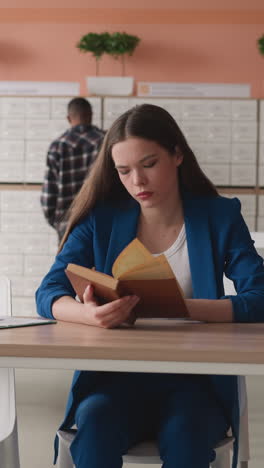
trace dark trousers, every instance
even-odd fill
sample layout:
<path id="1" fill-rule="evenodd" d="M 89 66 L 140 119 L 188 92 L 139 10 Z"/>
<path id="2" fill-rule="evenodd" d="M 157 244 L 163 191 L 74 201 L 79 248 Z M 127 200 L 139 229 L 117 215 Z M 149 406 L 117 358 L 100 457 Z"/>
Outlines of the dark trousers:
<path id="1" fill-rule="evenodd" d="M 82 401 L 76 411 L 75 420 L 77 427 L 77 433 L 70 449 L 76 468 L 122 468 L 122 455 L 126 453 L 129 448 L 140 441 L 148 439 L 156 439 L 164 468 L 208 468 L 214 457 L 213 448 L 225 435 L 229 427 L 221 407 L 216 399 L 208 377 L 197 375 L 148 374 L 132 373 L 105 373 L 105 380 L 91 393 Z"/>

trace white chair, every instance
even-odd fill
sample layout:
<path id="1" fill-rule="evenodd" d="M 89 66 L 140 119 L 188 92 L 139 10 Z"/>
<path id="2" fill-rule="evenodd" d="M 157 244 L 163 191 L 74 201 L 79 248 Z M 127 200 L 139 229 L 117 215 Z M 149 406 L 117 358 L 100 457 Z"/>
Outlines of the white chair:
<path id="1" fill-rule="evenodd" d="M 248 417 L 247 401 L 245 377 L 239 377 L 238 380 L 239 388 L 240 422 L 239 445 L 239 455 L 238 459 L 240 463 L 240 468 L 248 468 L 249 452 Z M 150 465 L 157 464 L 161 466 L 161 460 L 159 456 L 158 447 L 154 441 L 145 441 L 134 446 L 122 457 L 125 464 Z M 57 463 L 57 468 L 74 468 L 69 448 L 76 432 L 72 431 L 71 432 L 59 430 L 57 434 L 59 438 L 59 447 Z M 230 468 L 231 464 L 230 455 L 230 450 L 232 449 L 234 439 L 230 434 L 226 438 L 219 442 L 215 448 L 216 458 L 211 464 L 211 468 Z"/>
<path id="2" fill-rule="evenodd" d="M 20 466 L 19 460 L 18 439 L 16 417 L 15 384 L 14 373 L 14 368 L 0 368 L 0 468 L 19 468 Z M 0 315 L 11 315 L 11 290 L 10 281 L 5 277 L 0 277 Z"/>
<path id="3" fill-rule="evenodd" d="M 157 446 L 154 441 L 147 441 L 138 444 L 131 448 L 126 455 L 123 456 L 123 462 L 127 464 L 148 465 L 152 465 L 157 464 L 161 466 L 161 459 L 160 459 Z M 57 463 L 57 468 L 74 468 L 69 448 L 74 437 L 74 433 L 59 430 L 57 434 L 59 438 L 59 449 Z M 230 468 L 230 450 L 233 445 L 234 437 L 228 437 L 221 441 L 215 449 L 216 455 L 215 461 L 211 464 L 211 468 Z M 247 464 L 241 464 L 241 468 L 247 468 Z"/>
<path id="4" fill-rule="evenodd" d="M 248 468 L 249 452 L 248 410 L 247 402 L 246 381 L 245 377 L 238 377 L 238 386 L 240 410 L 240 422 L 239 445 L 239 458 L 240 468 Z M 123 457 L 123 462 L 131 464 L 144 464 L 149 465 L 161 463 L 157 447 L 155 443 L 151 441 L 147 441 L 136 445 Z M 73 468 L 72 460 L 69 449 L 71 443 L 74 437 L 74 432 L 58 431 L 59 443 L 59 451 L 57 463 L 58 468 Z M 223 440 L 215 447 L 216 457 L 215 461 L 211 465 L 212 468 L 230 468 L 230 449 L 233 447 L 233 437 L 228 437 Z M 264 243 L 264 232 L 251 232 L 251 237 L 255 242 L 255 246 L 259 253 L 263 255 Z M 234 287 L 233 282 L 224 277 L 225 294 L 236 294 Z"/>

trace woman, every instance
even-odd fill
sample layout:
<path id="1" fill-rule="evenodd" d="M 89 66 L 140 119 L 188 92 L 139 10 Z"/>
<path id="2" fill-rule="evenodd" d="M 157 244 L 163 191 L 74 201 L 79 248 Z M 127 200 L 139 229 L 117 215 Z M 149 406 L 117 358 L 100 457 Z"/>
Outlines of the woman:
<path id="1" fill-rule="evenodd" d="M 108 132 L 92 171 L 72 205 L 68 226 L 55 262 L 36 293 L 39 315 L 66 321 L 108 328 L 116 327 L 125 322 L 140 298 L 133 296 L 125 297 L 104 305 L 98 305 L 91 285 L 86 288 L 83 304 L 75 300 L 75 294 L 64 272 L 68 263 L 75 263 L 110 274 L 113 262 L 126 245 L 136 237 L 154 254 L 165 253 L 185 295 L 188 312 L 191 319 L 213 322 L 256 322 L 264 320 L 264 275 L 263 260 L 257 254 L 240 211 L 240 202 L 236 199 L 227 199 L 219 196 L 216 189 L 203 173 L 176 122 L 165 110 L 157 106 L 145 104 L 131 109 L 116 120 Z M 207 468 L 214 456 L 213 448 L 231 426 L 235 438 L 238 433 L 239 421 L 237 377 L 228 376 L 168 375 L 131 373 L 79 372 L 75 374 L 62 429 L 69 429 L 76 423 L 77 433 L 71 447 L 71 452 L 76 468 L 121 468 L 122 455 L 135 443 L 148 438 L 156 438 L 164 468 Z M 223 273 L 234 281 L 238 295 L 225 297 L 223 286 Z M 233 468 L 237 463 L 237 442 L 234 451 Z"/>

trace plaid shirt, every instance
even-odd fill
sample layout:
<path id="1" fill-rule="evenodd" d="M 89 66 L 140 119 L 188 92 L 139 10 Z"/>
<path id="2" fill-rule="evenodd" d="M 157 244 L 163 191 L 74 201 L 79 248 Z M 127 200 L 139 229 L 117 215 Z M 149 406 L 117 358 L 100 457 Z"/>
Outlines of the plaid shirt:
<path id="1" fill-rule="evenodd" d="M 50 145 L 47 156 L 45 173 L 41 196 L 41 204 L 45 217 L 50 225 L 57 230 L 60 239 L 65 231 L 66 223 L 63 218 L 73 199 L 81 187 L 88 173 L 90 168 L 96 157 L 104 136 L 104 132 L 95 126 L 91 125 L 78 125 L 68 130 Z"/>

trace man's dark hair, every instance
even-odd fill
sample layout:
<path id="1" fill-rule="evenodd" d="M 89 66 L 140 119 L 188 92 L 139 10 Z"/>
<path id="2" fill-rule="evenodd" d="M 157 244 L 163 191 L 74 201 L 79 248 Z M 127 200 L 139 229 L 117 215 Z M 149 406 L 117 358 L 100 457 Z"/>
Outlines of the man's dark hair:
<path id="1" fill-rule="evenodd" d="M 92 109 L 91 105 L 88 100 L 82 97 L 78 97 L 71 100 L 68 105 L 68 114 L 73 117 L 78 117 L 82 121 L 86 123 L 91 123 L 92 115 Z"/>

